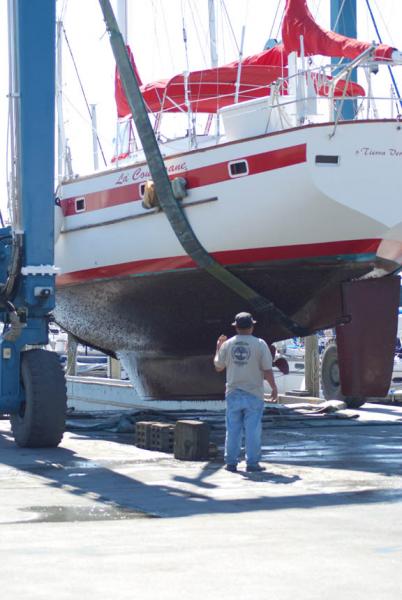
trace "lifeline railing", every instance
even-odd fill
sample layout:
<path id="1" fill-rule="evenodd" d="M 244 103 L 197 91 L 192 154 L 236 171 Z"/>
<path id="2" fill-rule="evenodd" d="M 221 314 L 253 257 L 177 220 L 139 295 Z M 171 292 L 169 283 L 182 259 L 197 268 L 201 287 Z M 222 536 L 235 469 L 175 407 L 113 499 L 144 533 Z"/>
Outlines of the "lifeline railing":
<path id="1" fill-rule="evenodd" d="M 391 86 L 389 95 L 377 95 L 373 93 L 372 77 L 382 65 L 390 65 L 391 61 L 370 60 L 376 47 L 374 43 L 371 47 L 349 63 L 330 64 L 299 70 L 295 74 L 279 79 L 268 85 L 251 86 L 239 94 L 240 102 L 238 103 L 240 108 L 245 97 L 249 100 L 263 98 L 265 94 L 270 108 L 281 112 L 284 130 L 290 127 L 289 114 L 297 114 L 297 125 L 319 122 L 334 122 L 333 136 L 342 117 L 344 105 L 352 101 L 356 106 L 354 120 L 386 118 L 400 120 L 402 116 L 401 99 Z M 174 114 L 179 119 L 181 114 L 186 116 L 186 125 L 188 121 L 188 103 L 179 104 L 173 99 L 166 96 L 165 100 L 178 112 L 163 109 L 155 115 L 155 130 L 160 134 L 166 116 Z M 348 95 L 349 85 L 353 85 L 352 74 L 356 69 L 364 70 L 367 82 L 366 95 Z M 129 158 L 136 155 L 140 149 L 130 136 L 130 148 L 116 147 L 116 157 Z M 309 111 L 308 105 L 315 101 L 320 104 L 316 111 Z M 291 97 L 288 91 L 293 87 L 298 90 L 298 95 Z M 188 136 L 190 146 L 197 143 L 192 136 Z M 233 94 L 219 96 L 220 101 Z M 167 141 L 172 142 L 172 135 L 166 135 Z M 321 112 L 321 108 L 327 103 L 327 109 Z M 196 105 L 197 99 L 193 98 L 191 104 Z M 284 97 L 289 95 L 289 101 L 283 101 Z M 340 82 L 344 82 L 340 88 L 336 89 Z M 183 139 L 186 135 L 174 137 Z M 126 143 L 121 138 L 118 143 Z M 221 137 L 220 128 L 217 137 Z M 380 103 L 382 110 L 377 110 Z M 216 97 L 206 99 L 213 101 Z M 278 97 L 283 98 L 279 104 Z M 296 108 L 292 113 L 291 107 Z"/>

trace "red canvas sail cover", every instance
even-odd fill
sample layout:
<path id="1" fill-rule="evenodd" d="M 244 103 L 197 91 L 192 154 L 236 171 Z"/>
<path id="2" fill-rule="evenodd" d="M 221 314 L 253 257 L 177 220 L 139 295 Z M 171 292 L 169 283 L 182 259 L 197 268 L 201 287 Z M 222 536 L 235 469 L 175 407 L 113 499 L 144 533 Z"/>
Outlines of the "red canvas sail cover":
<path id="1" fill-rule="evenodd" d="M 192 110 L 196 112 L 214 113 L 224 106 L 233 104 L 235 100 L 238 61 L 221 67 L 190 72 L 188 80 L 188 92 Z M 268 86 L 274 81 L 287 73 L 285 66 L 287 58 L 281 45 L 251 57 L 246 58 L 242 63 L 239 91 L 239 102 L 268 95 L 269 91 Z M 162 80 L 140 86 L 143 97 L 149 112 L 169 111 L 176 112 L 186 111 L 184 74 L 179 74 L 168 80 Z M 119 119 L 131 113 L 118 72 L 116 69 L 115 86 L 115 95 Z M 140 84 L 138 72 L 130 50 L 130 57 L 137 80 Z"/>
<path id="2" fill-rule="evenodd" d="M 216 113 L 219 108 L 235 103 L 236 83 L 238 71 L 238 62 L 234 62 L 222 67 L 190 72 L 188 80 L 188 94 L 193 112 Z M 247 58 L 242 61 L 238 102 L 266 96 L 270 94 L 269 86 L 280 77 L 285 78 L 287 74 L 287 55 L 282 44 L 271 49 Z M 174 112 L 186 112 L 187 108 L 185 100 L 185 84 L 184 77 L 181 73 L 168 80 L 162 80 L 141 86 L 141 91 L 149 112 L 169 111 Z M 117 69 L 116 68 L 115 87 L 115 95 L 119 119 L 131 113 Z M 322 96 L 328 96 L 330 77 L 324 81 L 319 77 L 314 83 L 318 94 Z M 364 95 L 364 89 L 358 84 L 351 82 L 347 85 L 345 95 L 350 96 Z M 335 96 L 340 96 L 344 93 L 345 83 L 340 80 L 335 87 Z M 129 53 L 137 80 L 141 82 L 131 51 Z"/>
<path id="3" fill-rule="evenodd" d="M 282 26 L 282 39 L 287 52 L 295 51 L 300 53 L 300 36 L 303 35 L 304 49 L 305 55 L 322 55 L 330 57 L 342 57 L 350 59 L 354 59 L 370 47 L 370 43 L 361 42 L 357 40 L 329 31 L 323 29 L 316 23 L 307 6 L 307 0 L 287 0 Z M 374 57 L 377 59 L 390 59 L 395 48 L 382 44 L 375 48 Z"/>
<path id="4" fill-rule="evenodd" d="M 117 66 L 116 65 L 115 72 L 115 96 L 116 104 L 117 108 L 118 118 L 124 117 L 131 113 L 125 94 Z M 133 70 L 138 83 L 141 87 L 142 83 L 131 49 L 128 44 L 126 47 Z"/>

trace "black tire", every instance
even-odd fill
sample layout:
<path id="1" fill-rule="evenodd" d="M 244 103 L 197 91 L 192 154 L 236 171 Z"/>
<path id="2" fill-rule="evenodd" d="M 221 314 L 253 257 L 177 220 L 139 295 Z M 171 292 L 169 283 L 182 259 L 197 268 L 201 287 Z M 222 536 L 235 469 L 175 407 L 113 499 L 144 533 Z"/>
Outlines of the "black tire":
<path id="1" fill-rule="evenodd" d="M 321 361 L 321 383 L 324 396 L 326 400 L 334 399 L 341 400 L 345 400 L 341 390 L 336 343 L 330 342 L 324 350 Z"/>
<path id="2" fill-rule="evenodd" d="M 18 413 L 11 416 L 10 420 L 15 441 L 18 446 L 34 448 L 47 447 L 56 447 L 62 439 L 65 427 L 65 420 L 67 401 L 66 387 L 64 373 L 60 364 L 59 358 L 56 353 L 40 349 L 34 349 L 22 353 L 21 360 L 21 378 L 22 386 L 25 392 L 25 399 Z"/>
<path id="3" fill-rule="evenodd" d="M 348 408 L 356 409 L 362 406 L 365 402 L 365 398 L 346 397 L 342 394 L 338 362 L 337 347 L 335 342 L 331 342 L 325 349 L 322 356 L 321 365 L 321 383 L 324 396 L 326 400 L 334 399 L 344 401 Z"/>
<path id="4" fill-rule="evenodd" d="M 353 409 L 357 409 L 364 405 L 366 401 L 366 399 L 365 398 L 353 397 L 345 397 L 344 400 L 347 405 L 347 407 Z"/>

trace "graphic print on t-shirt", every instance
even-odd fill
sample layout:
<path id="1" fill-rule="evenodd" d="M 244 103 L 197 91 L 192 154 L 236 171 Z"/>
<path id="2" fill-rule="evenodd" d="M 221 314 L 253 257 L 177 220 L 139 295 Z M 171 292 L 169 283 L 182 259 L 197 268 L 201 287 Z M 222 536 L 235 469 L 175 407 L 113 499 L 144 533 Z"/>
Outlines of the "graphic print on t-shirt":
<path id="1" fill-rule="evenodd" d="M 250 357 L 250 349 L 248 344 L 243 342 L 236 342 L 233 346 L 231 352 L 232 358 L 235 364 L 243 366 L 247 364 Z"/>

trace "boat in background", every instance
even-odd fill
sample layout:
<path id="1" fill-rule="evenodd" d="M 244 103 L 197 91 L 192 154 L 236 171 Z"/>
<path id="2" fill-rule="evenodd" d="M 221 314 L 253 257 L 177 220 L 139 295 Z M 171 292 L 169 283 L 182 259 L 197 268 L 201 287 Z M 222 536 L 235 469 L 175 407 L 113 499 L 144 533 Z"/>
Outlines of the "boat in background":
<path id="1" fill-rule="evenodd" d="M 148 110 L 157 114 L 155 134 L 159 137 L 163 113 L 181 112 L 190 119 L 187 137 L 159 143 L 166 168 L 190 229 L 211 257 L 270 303 L 272 310 L 257 314 L 256 334 L 272 342 L 293 337 L 292 322 L 307 334 L 336 325 L 344 394 L 377 397 L 387 392 L 391 375 L 395 328 L 394 309 L 399 299 L 399 279 L 392 276 L 400 270 L 402 259 L 402 206 L 398 201 L 401 185 L 402 135 L 399 114 L 395 115 L 395 97 L 388 97 L 389 116 L 380 120 L 373 111 L 375 99 L 351 78 L 356 69 L 362 69 L 369 79 L 376 69 L 402 63 L 400 53 L 390 46 L 364 43 L 322 30 L 314 21 L 305 0 L 287 0 L 282 29 L 283 43 L 239 62 L 141 86 Z M 138 150 L 119 157 L 117 166 L 100 173 L 63 182 L 58 191 L 59 234 L 56 244 L 56 263 L 62 271 L 57 279 L 56 322 L 83 342 L 119 357 L 139 395 L 150 398 L 215 398 L 223 395 L 223 377 L 210 368 L 215 339 L 222 332 L 229 334 L 233 314 L 248 308 L 244 300 L 210 275 L 187 255 L 160 208 L 144 153 Z M 217 115 L 223 131 L 198 135 L 192 126 L 197 111 Z M 340 66 L 315 67 L 310 57 L 318 54 L 349 59 Z M 116 88 L 119 116 L 128 118 L 126 102 L 117 73 Z M 375 315 L 377 320 L 370 337 L 363 325 Z M 344 106 L 354 106 L 353 119 L 344 119 Z M 367 376 L 366 367 L 376 361 L 375 377 Z"/>

